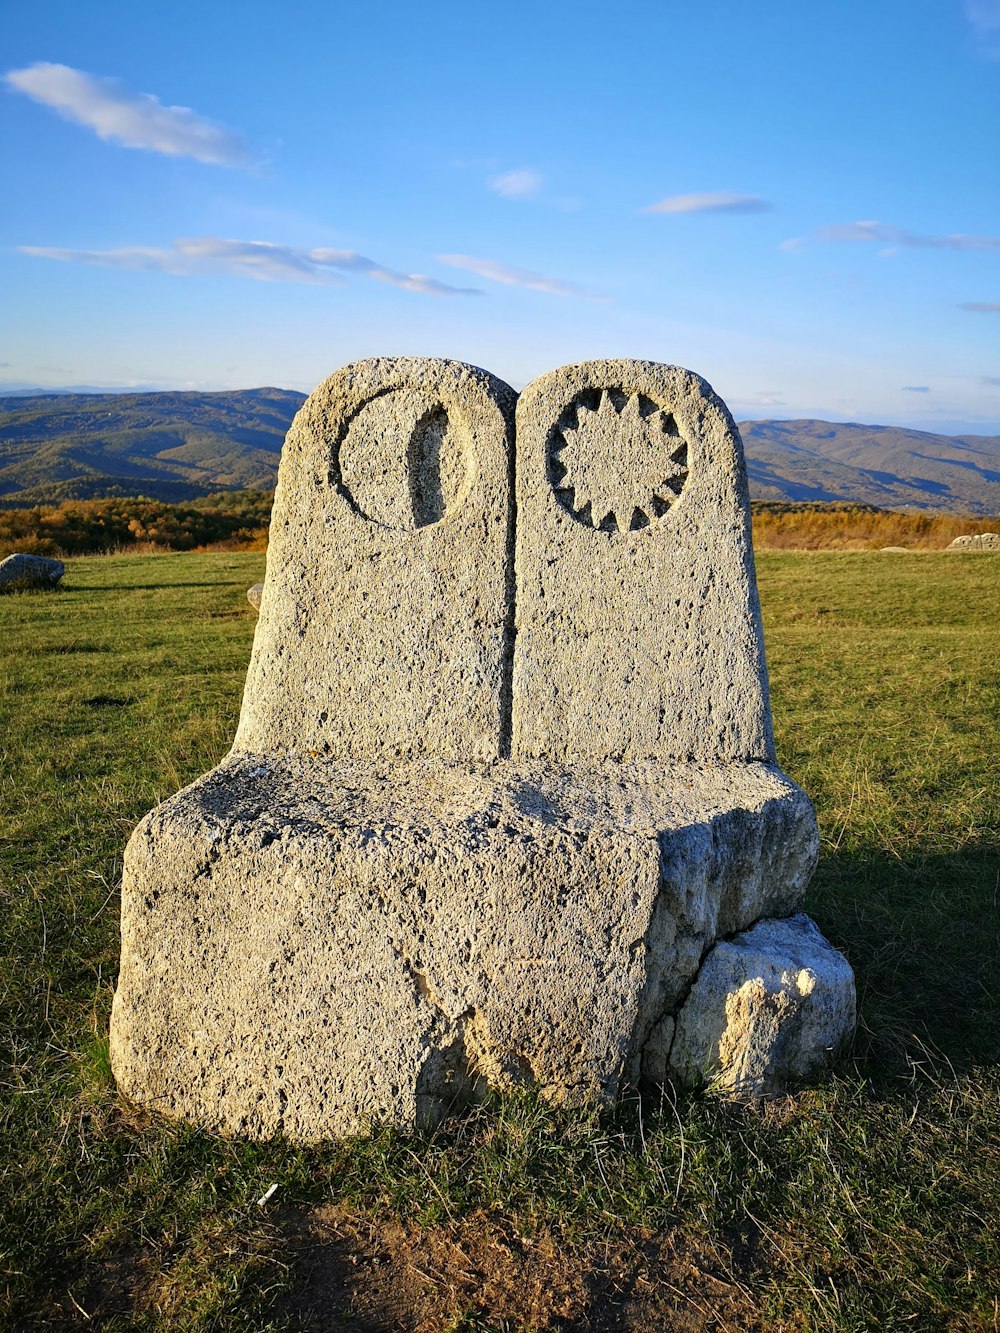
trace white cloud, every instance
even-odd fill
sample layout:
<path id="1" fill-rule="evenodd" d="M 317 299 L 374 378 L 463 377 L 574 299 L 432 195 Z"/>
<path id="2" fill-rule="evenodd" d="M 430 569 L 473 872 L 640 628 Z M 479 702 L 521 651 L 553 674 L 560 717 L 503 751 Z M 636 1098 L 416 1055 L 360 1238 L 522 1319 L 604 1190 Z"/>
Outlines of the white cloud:
<path id="1" fill-rule="evenodd" d="M 439 261 L 451 266 L 470 271 L 481 277 L 509 286 L 517 286 L 554 295 L 583 298 L 602 302 L 606 302 L 609 298 L 601 296 L 578 285 L 549 276 L 489 259 L 457 254 L 443 254 L 438 256 Z"/>
<path id="2" fill-rule="evenodd" d="M 9 71 L 3 81 L 11 88 L 56 111 L 65 118 L 91 128 L 101 139 L 170 156 L 190 157 L 201 162 L 234 167 L 250 165 L 250 157 L 241 134 L 181 106 L 165 106 L 153 95 L 128 91 L 118 80 L 96 77 L 65 65 L 41 62 L 25 68 Z"/>
<path id="3" fill-rule="evenodd" d="M 776 391 L 763 391 L 742 397 L 739 401 L 743 407 L 763 407 L 784 406 L 786 401 L 782 394 Z"/>
<path id="4" fill-rule="evenodd" d="M 925 394 L 930 392 L 929 386 L 902 386 L 901 391 L 905 392 Z"/>
<path id="5" fill-rule="evenodd" d="M 488 187 L 496 193 L 507 198 L 526 198 L 537 194 L 545 182 L 543 176 L 536 171 L 526 168 L 520 168 L 490 177 L 487 182 Z"/>
<path id="6" fill-rule="evenodd" d="M 183 276 L 232 275 L 270 282 L 289 282 L 331 286 L 345 285 L 341 272 L 358 272 L 377 280 L 420 294 L 447 296 L 481 294 L 475 289 L 454 287 L 423 275 L 394 271 L 357 252 L 324 248 L 305 250 L 258 241 L 246 241 L 209 237 L 175 239 L 170 249 L 138 247 L 127 247 L 103 251 L 21 246 L 20 251 L 31 256 L 105 267 L 160 272 Z"/>
<path id="7" fill-rule="evenodd" d="M 1000 301 L 996 302 L 969 302 L 961 303 L 960 308 L 969 311 L 983 313 L 1000 313 Z"/>
<path id="8" fill-rule="evenodd" d="M 987 251 L 1000 249 L 1000 236 L 978 236 L 959 233 L 942 236 L 914 234 L 900 227 L 875 221 L 859 221 L 854 223 L 834 224 L 822 227 L 816 233 L 818 239 L 825 242 L 873 243 L 894 247 L 951 249 L 965 251 Z"/>
<path id="9" fill-rule="evenodd" d="M 715 212 L 740 213 L 751 213 L 769 211 L 772 205 L 761 197 L 727 193 L 694 193 L 667 197 L 658 202 L 639 209 L 640 213 L 661 214 L 681 214 Z"/>

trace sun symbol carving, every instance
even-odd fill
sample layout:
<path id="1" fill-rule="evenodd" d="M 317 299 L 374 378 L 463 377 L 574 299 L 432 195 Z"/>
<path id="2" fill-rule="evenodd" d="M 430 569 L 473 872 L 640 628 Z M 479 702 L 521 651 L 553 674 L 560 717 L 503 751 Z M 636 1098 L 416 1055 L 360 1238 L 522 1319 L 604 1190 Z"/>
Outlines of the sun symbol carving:
<path id="1" fill-rule="evenodd" d="M 678 498 L 688 475 L 688 448 L 671 414 L 640 394 L 631 396 L 615 390 L 586 391 L 571 402 L 550 437 L 548 456 L 549 479 L 560 502 L 577 520 L 593 528 L 609 532 L 640 529 L 664 515 Z"/>

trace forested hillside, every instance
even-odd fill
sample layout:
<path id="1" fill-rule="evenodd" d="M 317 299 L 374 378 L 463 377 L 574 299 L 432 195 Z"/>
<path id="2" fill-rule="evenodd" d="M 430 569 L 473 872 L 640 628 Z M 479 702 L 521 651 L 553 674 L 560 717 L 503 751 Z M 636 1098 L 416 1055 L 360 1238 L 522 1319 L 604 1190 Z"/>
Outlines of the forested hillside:
<path id="1" fill-rule="evenodd" d="M 18 507 L 115 496 L 143 496 L 177 503 L 224 490 L 274 486 L 279 452 L 288 428 L 305 395 L 289 390 L 262 388 L 220 393 L 154 393 L 41 396 L 0 399 L 0 505 Z"/>
<path id="2" fill-rule="evenodd" d="M 223 490 L 273 487 L 283 438 L 305 395 L 290 390 L 264 388 L 216 393 L 68 394 L 0 399 L 0 509 L 113 497 L 144 497 L 179 504 Z M 889 426 L 797 420 L 742 422 L 752 499 L 791 502 L 834 502 L 942 512 L 1000 514 L 1000 436 L 950 436 Z"/>

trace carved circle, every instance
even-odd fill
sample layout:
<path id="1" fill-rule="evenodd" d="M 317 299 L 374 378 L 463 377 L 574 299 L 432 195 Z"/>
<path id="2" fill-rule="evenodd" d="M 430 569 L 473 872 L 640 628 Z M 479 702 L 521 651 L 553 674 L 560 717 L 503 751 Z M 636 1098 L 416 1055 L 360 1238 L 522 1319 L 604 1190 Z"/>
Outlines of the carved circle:
<path id="1" fill-rule="evenodd" d="M 689 450 L 672 414 L 641 393 L 632 394 L 613 388 L 582 390 L 565 406 L 547 442 L 547 477 L 560 504 L 575 520 L 595 530 L 614 532 L 638 530 L 663 517 L 679 497 L 689 474 Z"/>
<path id="2" fill-rule="evenodd" d="M 383 391 L 366 400 L 345 423 L 331 461 L 331 479 L 354 510 L 372 522 L 397 531 L 412 531 L 441 521 L 459 507 L 468 489 L 471 460 L 467 431 L 454 412 L 437 397 L 420 388 L 402 387 Z"/>

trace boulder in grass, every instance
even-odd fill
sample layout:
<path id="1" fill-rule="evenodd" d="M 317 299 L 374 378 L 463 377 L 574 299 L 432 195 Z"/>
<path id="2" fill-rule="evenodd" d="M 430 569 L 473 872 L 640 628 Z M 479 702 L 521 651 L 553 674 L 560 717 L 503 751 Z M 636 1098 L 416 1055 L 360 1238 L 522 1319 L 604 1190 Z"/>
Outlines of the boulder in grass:
<path id="1" fill-rule="evenodd" d="M 252 606 L 259 611 L 264 586 L 261 581 L 249 588 L 247 592 L 247 599 Z"/>
<path id="2" fill-rule="evenodd" d="M 1000 551 L 1000 533 L 994 532 L 983 532 L 985 533 L 961 535 L 953 539 L 946 549 L 954 551 Z"/>
<path id="3" fill-rule="evenodd" d="M 21 586 L 37 586 L 41 587 L 54 586 L 64 575 L 64 566 L 62 562 L 52 558 L 28 554 L 14 553 L 0 561 L 0 587 Z"/>
<path id="4" fill-rule="evenodd" d="M 690 992 L 677 1015 L 669 1057 L 670 1068 L 684 1081 L 710 1080 L 717 1088 L 742 1096 L 758 1096 L 782 1091 L 790 1084 L 819 1071 L 847 1045 L 855 1029 L 856 995 L 852 969 L 844 956 L 831 946 L 808 916 L 801 914 L 782 920 L 764 920 L 730 940 L 718 941 L 703 961 Z"/>

